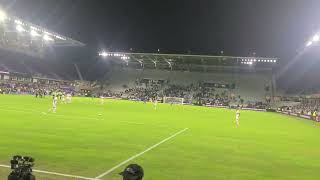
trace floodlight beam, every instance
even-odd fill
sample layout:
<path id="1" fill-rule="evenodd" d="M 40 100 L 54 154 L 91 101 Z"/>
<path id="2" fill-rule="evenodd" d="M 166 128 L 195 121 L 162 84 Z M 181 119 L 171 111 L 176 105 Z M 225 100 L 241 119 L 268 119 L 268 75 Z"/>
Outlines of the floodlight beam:
<path id="1" fill-rule="evenodd" d="M 53 39 L 51 37 L 46 34 L 43 36 L 43 39 L 46 41 L 53 41 Z"/>
<path id="2" fill-rule="evenodd" d="M 306 47 L 308 47 L 312 45 L 312 41 L 308 41 L 306 45 Z"/>
<path id="3" fill-rule="evenodd" d="M 26 31 L 19 23 L 16 27 L 16 29 L 18 32 L 22 32 Z"/>

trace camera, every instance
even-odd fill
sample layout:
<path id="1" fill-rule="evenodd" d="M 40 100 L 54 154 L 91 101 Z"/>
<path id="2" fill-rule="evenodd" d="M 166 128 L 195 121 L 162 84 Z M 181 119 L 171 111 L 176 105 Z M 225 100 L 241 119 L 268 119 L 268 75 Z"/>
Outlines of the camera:
<path id="1" fill-rule="evenodd" d="M 34 165 L 34 160 L 32 157 L 16 155 L 17 156 L 13 156 L 12 160 L 10 162 L 12 171 L 8 177 L 8 180 L 34 180 L 36 179 L 34 175 L 32 173 L 32 168 Z"/>

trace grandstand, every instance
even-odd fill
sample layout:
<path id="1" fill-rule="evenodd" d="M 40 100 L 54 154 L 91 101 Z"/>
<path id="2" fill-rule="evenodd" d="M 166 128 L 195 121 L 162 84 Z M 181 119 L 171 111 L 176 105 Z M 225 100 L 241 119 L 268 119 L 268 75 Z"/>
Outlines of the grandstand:
<path id="1" fill-rule="evenodd" d="M 197 85 L 200 83 L 205 86 L 215 89 L 216 92 L 226 90 L 236 96 L 239 96 L 247 102 L 265 101 L 266 96 L 274 96 L 276 93 L 276 82 L 273 75 L 273 68 L 277 65 L 278 58 L 246 57 L 218 56 L 200 55 L 174 54 L 133 53 L 107 52 L 101 52 L 99 56 L 103 56 L 105 60 L 115 61 L 115 65 L 111 67 L 105 77 L 108 80 L 104 83 L 108 84 L 107 90 L 119 92 L 124 91 L 127 87 L 132 88 L 136 87 L 136 80 L 161 81 L 171 84 L 188 86 L 192 84 Z"/>

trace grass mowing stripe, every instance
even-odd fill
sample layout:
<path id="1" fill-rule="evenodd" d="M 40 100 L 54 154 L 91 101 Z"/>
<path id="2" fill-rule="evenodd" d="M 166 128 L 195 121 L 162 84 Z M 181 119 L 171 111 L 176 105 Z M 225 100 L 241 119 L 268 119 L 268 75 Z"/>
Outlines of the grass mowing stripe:
<path id="1" fill-rule="evenodd" d="M 107 175 L 116 169 L 130 161 L 136 158 L 153 149 L 167 141 L 188 130 L 188 128 L 184 128 L 186 129 L 181 130 L 170 136 L 166 138 L 154 145 L 139 153 L 131 157 L 115 166 L 103 173 L 97 176 L 96 179 L 99 179 Z"/>
<path id="2" fill-rule="evenodd" d="M 68 117 L 87 120 L 103 120 L 103 118 L 98 118 L 92 117 L 86 116 L 88 117 L 78 116 L 64 115 L 58 114 L 54 114 L 37 110 L 28 109 L 14 108 L 1 108 L 1 105 L 0 107 L 2 111 L 10 111 L 15 112 L 26 113 L 33 114 L 33 112 L 41 113 L 43 115 L 55 116 L 60 117 L 68 118 Z M 117 120 L 115 121 L 117 122 L 129 124 L 140 125 L 147 125 L 144 123 L 140 123 L 127 121 Z M 150 125 L 158 127 L 168 127 L 168 125 L 156 124 L 151 124 L 150 122 Z"/>
<path id="3" fill-rule="evenodd" d="M 100 179 L 86 177 L 74 175 L 64 174 L 62 173 L 52 172 L 40 170 L 37 170 L 33 169 L 33 172 L 36 172 L 46 174 L 61 176 L 75 178 L 89 180 L 98 180 Z M 0 163 L 0 167 L 10 168 L 12 167 L 5 165 L 1 165 Z"/>

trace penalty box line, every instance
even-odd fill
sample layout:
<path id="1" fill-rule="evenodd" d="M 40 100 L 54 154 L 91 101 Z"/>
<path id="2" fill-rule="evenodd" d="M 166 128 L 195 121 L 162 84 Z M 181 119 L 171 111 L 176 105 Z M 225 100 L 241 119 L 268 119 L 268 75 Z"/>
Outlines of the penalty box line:
<path id="1" fill-rule="evenodd" d="M 37 172 L 40 173 L 53 175 L 60 176 L 75 178 L 87 180 L 98 180 L 100 179 L 86 177 L 82 176 L 72 175 L 60 173 L 54 172 L 45 171 L 41 170 L 33 170 L 33 172 Z M 6 165 L 1 165 L 0 163 L 0 167 L 8 168 L 12 168 L 11 167 Z"/>
<path id="2" fill-rule="evenodd" d="M 138 157 L 153 149 L 171 139 L 188 130 L 190 128 L 186 128 L 182 130 L 181 130 L 170 136 L 157 143 L 143 151 L 131 157 L 115 166 L 103 173 L 97 176 L 96 179 L 99 179 L 109 174 L 121 166 Z"/>

